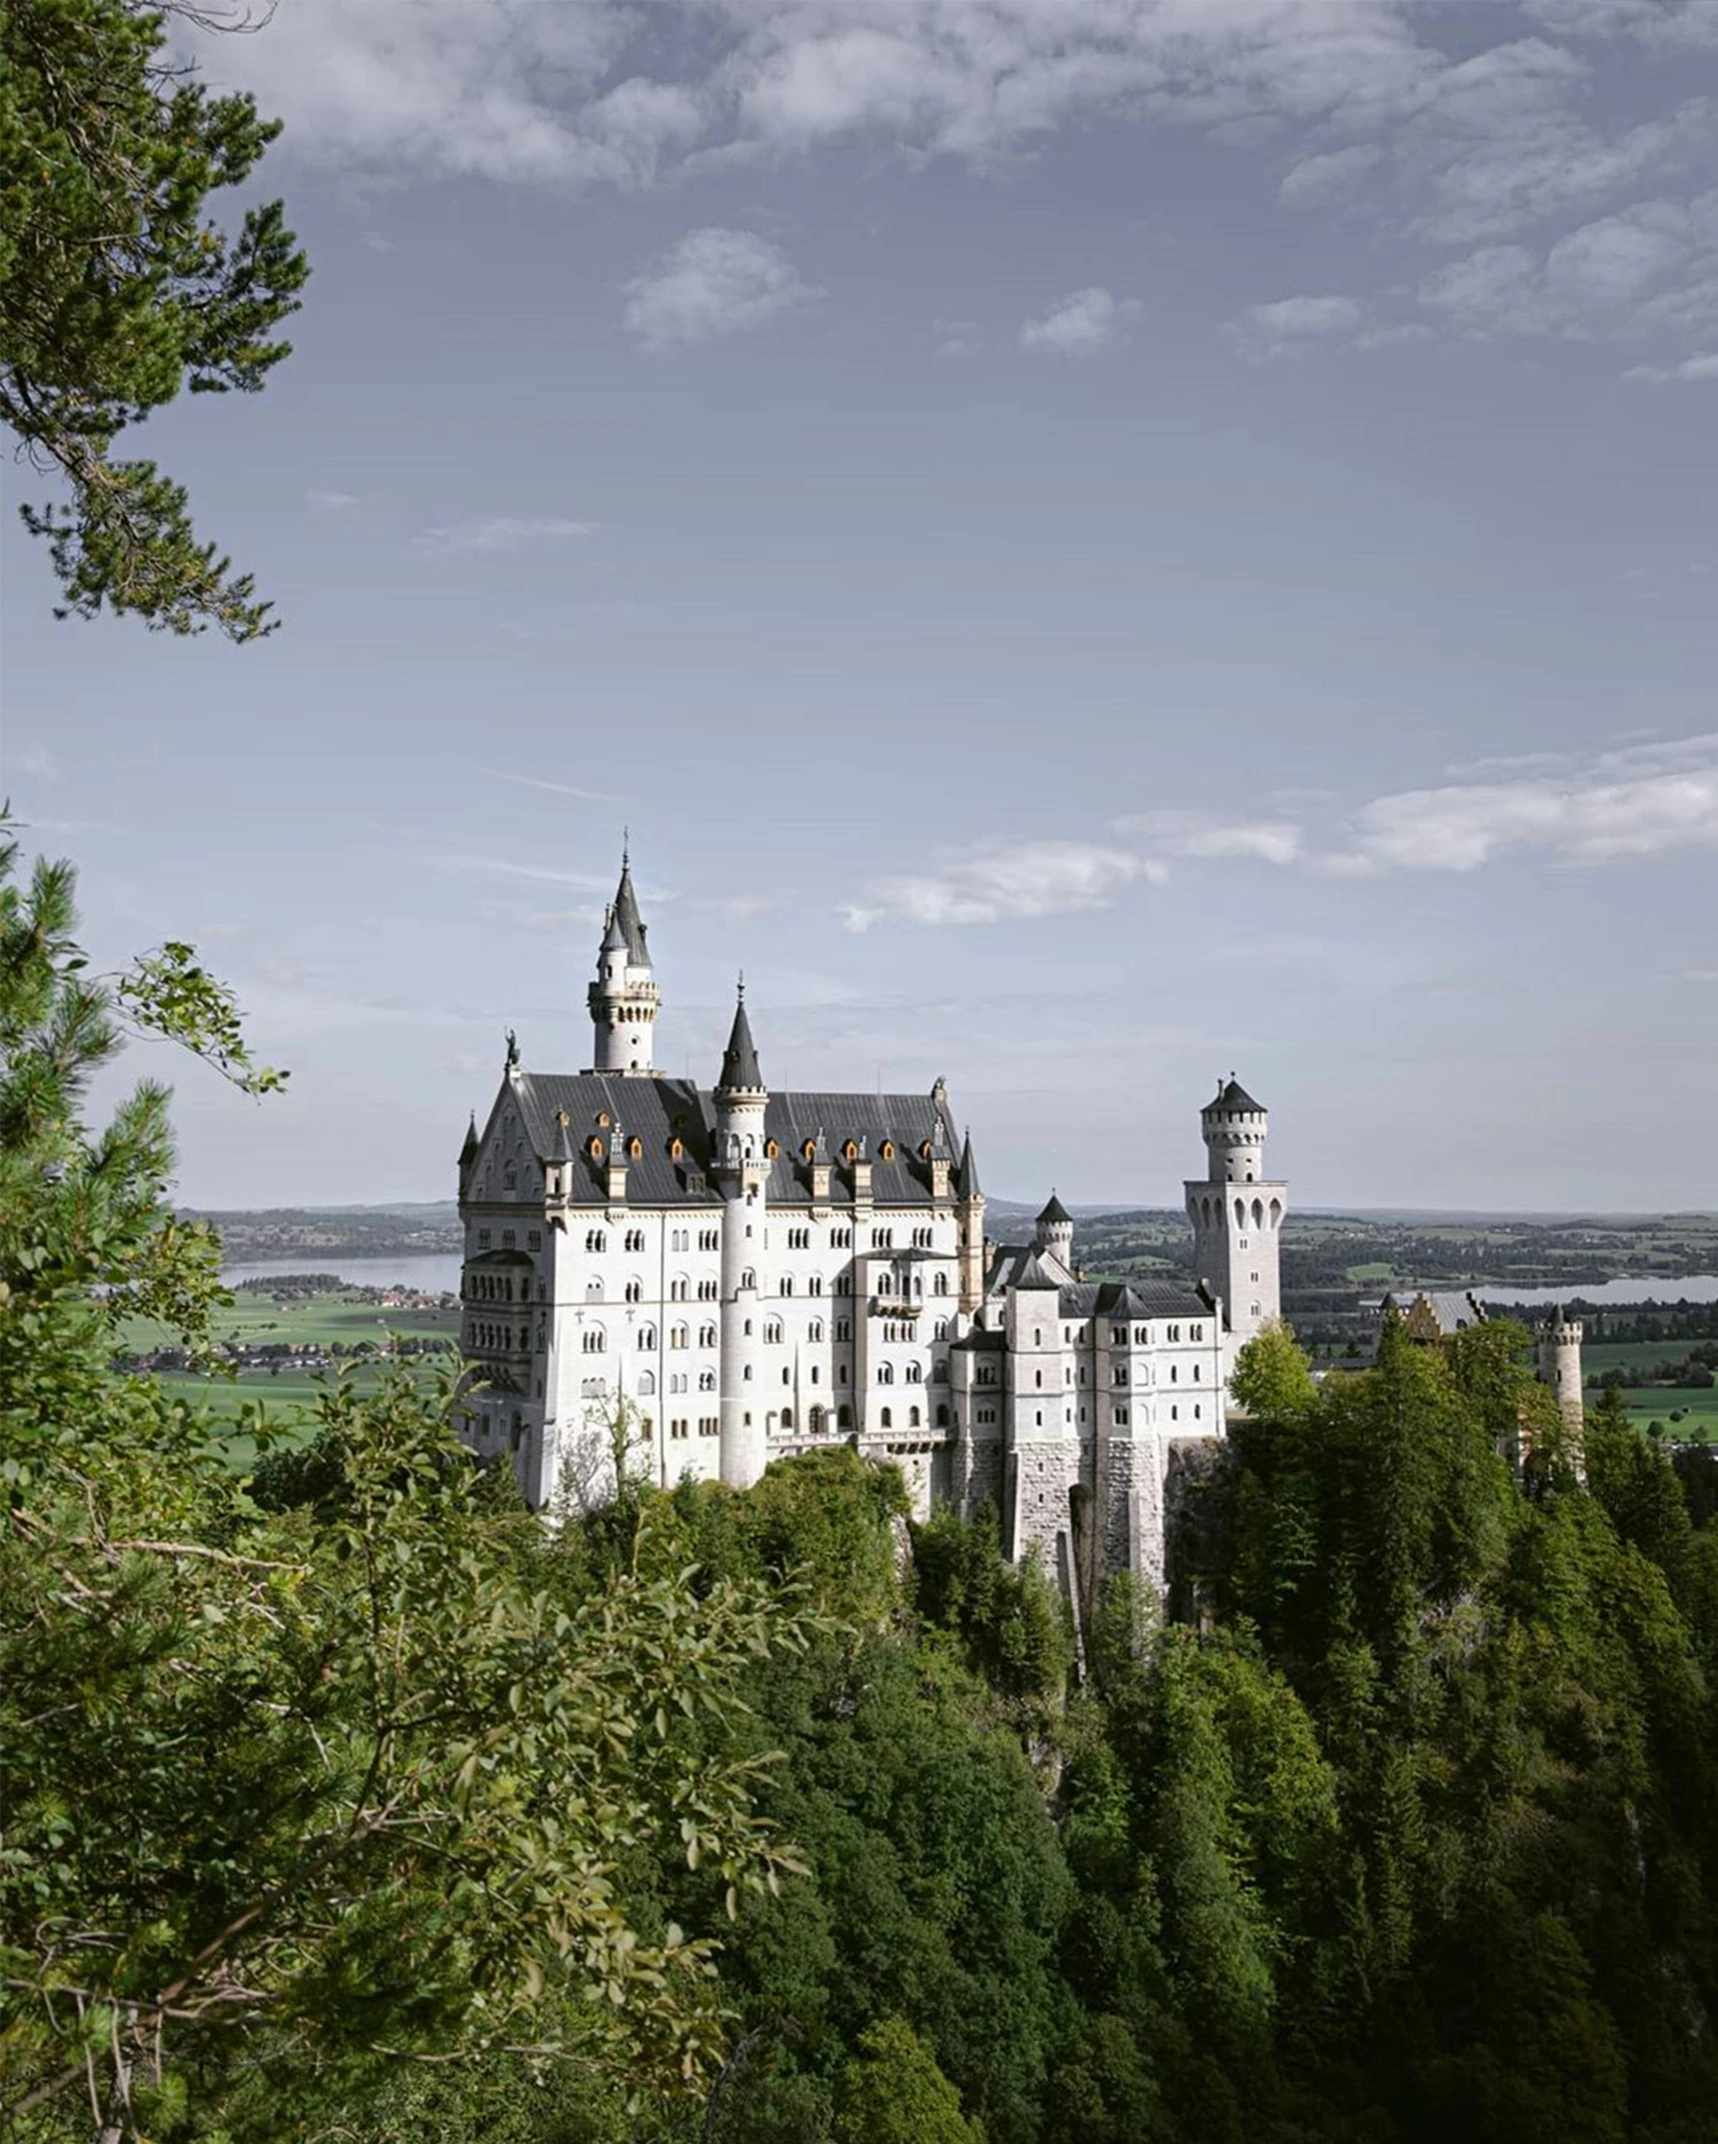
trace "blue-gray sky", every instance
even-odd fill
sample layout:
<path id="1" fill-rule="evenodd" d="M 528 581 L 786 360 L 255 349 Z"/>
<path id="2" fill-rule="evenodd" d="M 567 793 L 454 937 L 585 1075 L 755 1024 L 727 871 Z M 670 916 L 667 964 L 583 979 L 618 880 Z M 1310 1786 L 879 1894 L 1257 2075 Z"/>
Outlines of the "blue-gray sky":
<path id="1" fill-rule="evenodd" d="M 262 1052 L 293 1069 L 291 1096 L 258 1108 L 177 1067 L 185 1196 L 224 1205 L 448 1196 L 466 1109 L 492 1095 L 507 1024 L 538 1068 L 586 1063 L 585 987 L 627 823 L 663 989 L 659 1061 L 712 1078 L 742 965 L 766 1075 L 782 1085 L 923 1087 L 945 1073 L 994 1192 L 1165 1203 L 1198 1159 L 1196 1108 L 1231 1066 L 1273 1107 L 1272 1155 L 1305 1203 L 1610 1209 L 1718 1204 L 1718 714 L 1718 0 L 633 0 L 283 0 L 266 29 L 195 49 L 288 122 L 267 167 L 316 263 L 292 358 L 261 397 L 190 403 L 149 427 L 203 522 L 278 598 L 285 628 L 260 648 L 54 623 L 45 561 L 13 526 L 4 534 L 4 785 L 42 843 L 81 859 L 90 943 L 105 963 L 168 936 L 192 936 L 238 987 Z"/>

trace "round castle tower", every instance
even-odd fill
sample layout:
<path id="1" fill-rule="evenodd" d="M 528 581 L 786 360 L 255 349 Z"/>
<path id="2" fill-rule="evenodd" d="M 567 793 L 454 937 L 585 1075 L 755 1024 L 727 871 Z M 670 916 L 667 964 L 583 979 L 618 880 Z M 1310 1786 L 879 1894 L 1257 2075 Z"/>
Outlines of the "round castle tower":
<path id="1" fill-rule="evenodd" d="M 648 1077 L 653 1071 L 653 1034 L 659 1007 L 659 995 L 630 872 L 629 856 L 625 852 L 615 899 L 607 911 L 595 978 L 586 993 L 594 1029 L 593 1072 Z"/>
<path id="2" fill-rule="evenodd" d="M 763 1396 L 759 1377 L 760 1265 L 764 1253 L 769 1165 L 765 1125 L 768 1101 L 747 1016 L 742 979 L 731 1033 L 713 1097 L 716 1119 L 713 1176 L 724 1202 L 721 1250 L 720 1478 L 729 1487 L 748 1488 L 762 1476 L 768 1458 Z"/>
<path id="3" fill-rule="evenodd" d="M 1072 1273 L 1073 1221 L 1053 1191 L 1050 1200 L 1038 1216 L 1035 1225 L 1035 1248 L 1053 1256 L 1067 1272 Z"/>
<path id="4" fill-rule="evenodd" d="M 1539 1330 L 1537 1351 L 1540 1380 L 1549 1388 L 1570 1428 L 1580 1430 L 1584 1416 L 1582 1373 L 1583 1325 L 1555 1310 Z"/>
<path id="5" fill-rule="evenodd" d="M 1194 1271 L 1203 1288 L 1221 1303 L 1225 1335 L 1224 1375 L 1228 1375 L 1239 1347 L 1280 1316 L 1280 1232 L 1287 1204 L 1287 1182 L 1267 1180 L 1262 1172 L 1269 1114 L 1231 1075 L 1201 1112 L 1201 1129 L 1208 1156 L 1207 1178 L 1185 1184 L 1186 1210 L 1194 1235 Z"/>

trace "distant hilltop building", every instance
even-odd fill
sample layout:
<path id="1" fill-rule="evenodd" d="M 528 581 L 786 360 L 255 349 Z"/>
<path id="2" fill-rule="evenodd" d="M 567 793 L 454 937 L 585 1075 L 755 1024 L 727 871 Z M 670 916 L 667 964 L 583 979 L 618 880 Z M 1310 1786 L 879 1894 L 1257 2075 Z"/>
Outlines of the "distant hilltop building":
<path id="1" fill-rule="evenodd" d="M 1582 1350 L 1583 1328 L 1578 1320 L 1568 1319 L 1555 1307 L 1535 1329 L 1538 1378 L 1551 1392 L 1573 1439 L 1572 1450 L 1577 1471 L 1582 1473 L 1581 1443 L 1584 1421 Z M 1476 1292 L 1418 1291 L 1412 1295 L 1387 1293 L 1380 1306 L 1380 1315 L 1399 1314 L 1410 1339 L 1432 1342 L 1488 1321 L 1485 1308 Z"/>
<path id="2" fill-rule="evenodd" d="M 1073 1262 L 1071 1218 L 1052 1194 L 1028 1249 L 987 1245 L 978 1164 L 940 1080 L 927 1095 L 782 1091 L 767 1084 L 741 985 L 727 1047 L 711 1089 L 657 1071 L 652 1050 L 661 1001 L 628 862 L 624 862 L 589 990 L 592 1067 L 576 1074 L 526 1070 L 511 1039 L 501 1086 L 481 1132 L 473 1120 L 459 1159 L 464 1352 L 481 1373 L 466 1402 L 466 1437 L 481 1456 L 508 1455 L 532 1506 L 611 1485 L 616 1419 L 628 1423 L 628 1464 L 667 1486 L 686 1475 L 748 1486 L 775 1456 L 842 1440 L 901 1467 L 917 1507 L 996 1505 L 1010 1556 L 1035 1548 L 1073 1594 L 1101 1572 L 1124 1570 L 1163 1583 L 1166 1485 L 1185 1446 L 1224 1435 L 1225 1384 L 1238 1346 L 1279 1313 L 1279 1245 L 1288 1187 L 1264 1176 L 1265 1110 L 1231 1078 L 1202 1112 L 1207 1176 L 1186 1186 L 1198 1283 L 1088 1283 Z"/>

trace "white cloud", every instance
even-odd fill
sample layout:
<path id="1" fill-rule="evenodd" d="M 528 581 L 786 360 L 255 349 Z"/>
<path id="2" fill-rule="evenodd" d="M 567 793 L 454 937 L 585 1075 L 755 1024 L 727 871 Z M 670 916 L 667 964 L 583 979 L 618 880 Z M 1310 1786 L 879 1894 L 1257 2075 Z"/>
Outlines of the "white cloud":
<path id="1" fill-rule="evenodd" d="M 963 319 L 938 319 L 932 323 L 938 356 L 953 358 L 971 355 L 980 347 L 981 339 L 978 323 Z"/>
<path id="2" fill-rule="evenodd" d="M 1469 334 L 1558 335 L 1576 337 L 1641 334 L 1665 326 L 1689 330 L 1704 317 L 1718 324 L 1718 194 L 1687 202 L 1649 201 L 1568 231 L 1541 255 L 1520 244 L 1487 246 L 1428 275 L 1419 287 L 1421 305 Z"/>
<path id="3" fill-rule="evenodd" d="M 1666 366 L 1642 365 L 1631 368 L 1624 377 L 1658 383 L 1685 382 L 1700 382 L 1718 380 L 1718 353 L 1705 353 L 1691 356 L 1679 362 Z"/>
<path id="4" fill-rule="evenodd" d="M 1247 339 L 1271 353 L 1356 334 L 1367 320 L 1367 307 L 1349 296 L 1303 294 L 1251 306 L 1245 316 L 1244 329 Z"/>
<path id="5" fill-rule="evenodd" d="M 1158 879 L 1162 872 L 1137 854 L 1111 846 L 1076 840 L 1047 840 L 977 850 L 946 860 L 934 874 L 882 877 L 867 888 L 864 899 L 841 910 L 847 930 L 861 932 L 882 920 L 902 920 L 926 925 L 983 924 L 1040 917 L 1105 907 L 1112 896 L 1139 878 Z"/>
<path id="6" fill-rule="evenodd" d="M 1353 192 L 1364 177 L 1381 163 L 1384 152 L 1375 144 L 1366 143 L 1310 156 L 1294 164 L 1280 182 L 1279 197 L 1285 204 L 1299 208 L 1319 207 Z"/>
<path id="7" fill-rule="evenodd" d="M 356 495 L 343 491 L 312 489 L 307 496 L 307 503 L 313 512 L 338 514 L 349 512 L 357 508 L 360 502 Z"/>
<path id="8" fill-rule="evenodd" d="M 1350 847 L 1312 861 L 1326 868 L 1361 873 L 1396 870 L 1470 871 L 1511 850 L 1538 850 L 1570 864 L 1598 864 L 1693 846 L 1718 846 L 1718 737 L 1703 737 L 1607 754 L 1578 775 L 1442 787 L 1384 796 L 1366 805 L 1352 820 Z"/>
<path id="9" fill-rule="evenodd" d="M 1164 810 L 1122 818 L 1113 823 L 1115 833 L 1142 839 L 1155 858 L 1178 857 L 1206 859 L 1249 858 L 1283 866 L 1299 862 L 1304 852 L 1305 838 L 1300 824 L 1280 817 L 1262 817 L 1236 821 L 1190 810 Z"/>
<path id="10" fill-rule="evenodd" d="M 818 294 L 802 281 L 782 248 L 753 232 L 708 226 L 688 233 L 626 287 L 625 324 L 649 350 L 660 353 L 756 326 Z"/>
<path id="11" fill-rule="evenodd" d="M 1073 293 L 1055 302 L 1043 317 L 1024 323 L 1019 338 L 1024 349 L 1070 355 L 1092 355 L 1109 348 L 1125 338 L 1126 328 L 1143 315 L 1143 305 L 1135 298 L 1116 299 L 1106 288 L 1094 286 Z"/>
<path id="12" fill-rule="evenodd" d="M 587 536 L 597 528 L 594 522 L 555 518 L 546 519 L 494 516 L 428 528 L 414 536 L 410 547 L 419 556 L 431 559 L 468 558 L 513 553 L 530 546 Z"/>
<path id="13" fill-rule="evenodd" d="M 1601 93 L 1643 69 L 1639 45 L 1659 64 L 1718 43 L 1718 0 L 1521 0 L 1521 6 L 1458 11 L 1423 0 L 703 0 L 693 8 L 641 7 L 617 0 L 289 0 L 257 37 L 203 37 L 178 19 L 174 30 L 216 81 L 248 87 L 288 123 L 279 153 L 395 177 L 452 173 L 569 187 L 641 187 L 709 166 L 760 163 L 864 140 L 913 159 L 950 154 L 984 167 L 1095 119 L 1199 126 L 1278 162 L 1282 201 L 1308 208 L 1353 196 L 1394 233 L 1467 250 L 1530 241 L 1537 257 L 1561 224 L 1598 217 L 1646 192 L 1675 195 L 1682 174 L 1709 165 L 1718 101 L 1704 94 L 1642 118 L 1638 99 Z M 663 349 L 766 316 L 794 285 L 740 280 L 726 305 L 689 269 L 679 302 L 635 284 L 628 315 L 650 346 Z M 1566 333 L 1575 296 L 1555 289 L 1556 274 L 1571 273 L 1590 305 L 1653 265 L 1646 240 L 1619 235 L 1609 261 L 1567 259 L 1516 313 Z M 1652 297 L 1658 324 L 1706 347 L 1718 312 L 1718 267 L 1706 277 L 1692 258 L 1661 272 Z M 1044 321 L 1036 349 L 1096 349 L 1115 331 L 1115 319 L 1058 341 Z M 1434 302 L 1437 317 L 1462 329 L 1460 312 Z"/>

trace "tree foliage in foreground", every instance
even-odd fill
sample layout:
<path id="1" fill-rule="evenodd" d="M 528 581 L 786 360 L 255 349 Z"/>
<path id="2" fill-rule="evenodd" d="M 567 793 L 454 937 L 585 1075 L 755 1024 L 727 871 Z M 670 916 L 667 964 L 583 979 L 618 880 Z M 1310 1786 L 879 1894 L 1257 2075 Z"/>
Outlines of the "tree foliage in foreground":
<path id="1" fill-rule="evenodd" d="M 147 1381 L 112 1375 L 113 1285 L 143 1275 L 150 1307 L 204 1315 L 216 1294 L 207 1240 L 185 1241 L 162 1201 L 171 1154 L 162 1092 L 144 1086 L 96 1133 L 81 1122 L 87 1080 L 118 1048 L 111 990 L 90 979 L 72 937 L 70 872 L 49 866 L 20 890 L 9 846 L 0 862 L 0 1479 L 0 2115 L 19 2138 L 292 2134 L 308 2108 L 411 2064 L 515 2057 L 624 2097 L 694 2088 L 723 2041 L 713 1938 L 751 1887 L 768 1890 L 795 1861 L 754 1805 L 770 1753 L 737 1736 L 742 1681 L 760 1661 L 797 1643 L 797 1625 L 754 1585 L 698 1588 L 644 1527 L 624 1564 L 598 1570 L 525 1517 L 450 1439 L 446 1407 L 402 1375 L 371 1400 L 337 1388 L 324 1403 L 314 1468 L 265 1467 L 252 1493 L 208 1428 Z M 634 1871 L 666 1860 L 696 1871 L 718 1894 L 698 1926 L 675 1921 Z M 181 1038 L 223 1053 L 231 1039 L 219 1016 L 200 1037 L 184 1005 Z"/>
<path id="2" fill-rule="evenodd" d="M 33 466 L 60 479 L 65 501 L 20 508 L 25 524 L 48 545 L 68 614 L 135 613 L 153 627 L 193 634 L 212 624 L 239 642 L 273 630 L 253 580 L 194 533 L 186 491 L 150 460 L 115 455 L 120 434 L 189 389 L 193 393 L 256 392 L 290 348 L 275 332 L 294 309 L 309 269 L 277 202 L 248 208 L 233 233 L 209 217 L 209 197 L 246 182 L 278 131 L 244 95 L 213 96 L 167 49 L 170 14 L 218 28 L 224 11 L 146 4 L 146 0 L 7 0 L 0 7 L 0 416 Z"/>

